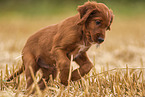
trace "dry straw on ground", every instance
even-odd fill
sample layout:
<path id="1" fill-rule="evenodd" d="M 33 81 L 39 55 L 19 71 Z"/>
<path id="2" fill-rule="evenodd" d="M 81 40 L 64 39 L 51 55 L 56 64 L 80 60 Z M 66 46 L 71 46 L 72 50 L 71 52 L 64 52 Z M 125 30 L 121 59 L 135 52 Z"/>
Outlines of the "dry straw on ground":
<path id="1" fill-rule="evenodd" d="M 102 96 L 113 97 L 134 96 L 138 97 L 145 96 L 145 84 L 144 75 L 145 71 L 144 69 L 142 59 L 141 62 L 141 67 L 139 68 L 129 68 L 127 65 L 126 68 L 116 68 L 109 70 L 108 65 L 107 68 L 103 68 L 101 73 L 97 73 L 96 69 L 94 67 L 91 72 L 83 78 L 83 76 L 80 81 L 72 82 L 70 81 L 68 86 L 66 87 L 59 83 L 59 79 L 58 77 L 53 81 L 50 77 L 50 81 L 47 83 L 46 84 L 46 88 L 44 91 L 40 91 L 40 90 L 37 84 L 38 79 L 41 77 L 41 73 L 38 73 L 36 77 L 36 79 L 33 75 L 34 83 L 34 87 L 36 87 L 36 91 L 34 95 L 29 94 L 29 96 L 35 96 L 44 97 L 48 96 L 49 97 L 95 97 Z M 24 74 L 23 74 L 12 81 L 8 83 L 9 82 L 5 82 L 5 79 L 19 67 L 14 68 L 14 66 L 11 72 L 11 70 L 8 70 L 8 66 L 6 64 L 6 72 L 1 71 L 0 83 L 1 87 L 0 95 L 7 97 L 16 96 L 28 96 L 26 93 L 26 87 L 25 89 L 26 84 L 26 80 L 25 79 Z"/>

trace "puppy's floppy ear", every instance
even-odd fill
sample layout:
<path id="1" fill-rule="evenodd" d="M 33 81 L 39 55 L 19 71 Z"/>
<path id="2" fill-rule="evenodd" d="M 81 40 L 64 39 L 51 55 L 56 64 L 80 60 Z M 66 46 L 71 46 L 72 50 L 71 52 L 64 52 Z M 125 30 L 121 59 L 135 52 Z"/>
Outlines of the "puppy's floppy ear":
<path id="1" fill-rule="evenodd" d="M 110 8 L 111 18 L 110 25 L 113 21 L 114 15 L 112 10 Z"/>
<path id="2" fill-rule="evenodd" d="M 78 11 L 80 15 L 80 19 L 77 24 L 79 24 L 80 25 L 85 23 L 91 13 L 95 10 L 97 10 L 95 8 L 91 8 L 89 7 L 93 7 L 88 4 L 90 3 L 83 5 L 78 7 L 77 11 Z"/>
<path id="3" fill-rule="evenodd" d="M 110 9 L 111 18 L 109 28 L 108 26 L 107 30 L 110 30 L 110 27 L 113 21 L 114 15 L 112 10 Z"/>

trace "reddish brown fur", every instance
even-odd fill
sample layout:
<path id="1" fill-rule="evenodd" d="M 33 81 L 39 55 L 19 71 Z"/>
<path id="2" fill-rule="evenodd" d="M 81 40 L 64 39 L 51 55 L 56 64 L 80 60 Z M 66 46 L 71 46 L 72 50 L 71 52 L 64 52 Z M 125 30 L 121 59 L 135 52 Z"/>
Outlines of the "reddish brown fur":
<path id="1" fill-rule="evenodd" d="M 25 66 L 25 71 L 27 82 L 27 88 L 29 88 L 33 82 L 33 80 L 30 73 L 29 66 L 33 67 L 34 76 L 38 70 L 41 69 L 43 74 L 43 78 L 47 81 L 49 80 L 49 75 L 52 74 L 53 78 L 53 80 L 56 76 L 58 71 L 60 72 L 60 79 L 62 84 L 67 85 L 68 83 L 68 79 L 70 64 L 70 59 L 72 54 L 74 59 L 74 61 L 80 66 L 78 70 L 74 70 L 71 75 L 71 80 L 74 81 L 79 79 L 90 71 L 93 66 L 89 59 L 88 58 L 86 52 L 90 47 L 91 45 L 95 43 L 99 44 L 102 43 L 98 41 L 99 38 L 104 39 L 105 37 L 105 31 L 110 29 L 110 26 L 112 22 L 113 18 L 113 14 L 105 5 L 101 3 L 91 2 L 87 2 L 83 5 L 78 7 L 78 14 L 74 16 L 70 17 L 59 23 L 54 25 L 49 26 L 39 31 L 30 37 L 27 42 L 22 52 L 23 58 L 22 56 L 23 64 L 24 68 Z M 45 87 L 43 80 L 41 79 L 38 83 L 40 87 L 40 89 L 44 89 Z M 96 24 L 96 21 L 101 21 L 101 24 Z M 84 46 L 85 47 L 80 50 L 80 46 Z M 12 77 L 8 79 L 10 80 L 14 77 Z M 81 76 L 79 74 L 80 72 Z"/>

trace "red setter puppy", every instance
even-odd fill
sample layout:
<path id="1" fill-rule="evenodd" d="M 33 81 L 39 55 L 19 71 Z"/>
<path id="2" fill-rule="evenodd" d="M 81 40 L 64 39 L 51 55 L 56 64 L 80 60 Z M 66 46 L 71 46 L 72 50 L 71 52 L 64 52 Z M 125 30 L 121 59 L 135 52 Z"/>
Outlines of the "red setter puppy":
<path id="1" fill-rule="evenodd" d="M 28 88 L 32 85 L 33 81 L 30 71 L 29 66 L 31 66 L 35 75 L 38 70 L 41 69 L 43 74 L 42 78 L 38 83 L 39 87 L 43 90 L 45 87 L 44 83 L 42 79 L 45 79 L 46 83 L 49 79 L 49 76 L 52 75 L 53 79 L 57 76 L 57 72 L 59 71 L 59 76 L 62 84 L 67 85 L 68 85 L 68 78 L 69 74 L 70 64 L 71 55 L 73 55 L 73 61 L 74 61 L 80 66 L 79 69 L 74 70 L 71 74 L 71 81 L 75 81 L 79 79 L 90 71 L 93 66 L 93 65 L 90 61 L 86 53 L 87 50 L 94 44 L 100 44 L 104 41 L 105 35 L 106 30 L 110 30 L 110 26 L 112 22 L 113 18 L 113 14 L 111 10 L 109 10 L 107 6 L 101 3 L 91 2 L 87 1 L 84 5 L 78 7 L 78 9 L 77 9 L 79 13 L 74 16 L 68 18 L 57 24 L 53 25 L 47 27 L 42 29 L 30 37 L 24 47 L 22 52 L 23 58 L 22 56 L 23 63 L 22 67 L 15 73 L 11 76 L 9 77 L 7 81 L 9 81 L 13 79 L 17 74 L 21 74 L 24 68 L 26 76 L 27 84 L 27 88 Z"/>

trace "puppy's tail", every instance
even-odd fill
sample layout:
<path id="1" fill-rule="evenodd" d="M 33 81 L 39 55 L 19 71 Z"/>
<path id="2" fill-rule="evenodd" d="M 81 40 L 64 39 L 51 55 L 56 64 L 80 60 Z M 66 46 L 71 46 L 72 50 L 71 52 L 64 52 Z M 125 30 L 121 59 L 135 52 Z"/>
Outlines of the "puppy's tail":
<path id="1" fill-rule="evenodd" d="M 23 64 L 20 69 L 19 67 L 19 70 L 17 71 L 9 77 L 6 81 L 8 82 L 12 80 L 19 75 L 25 70 L 25 66 Z"/>

